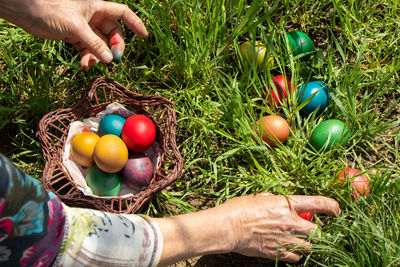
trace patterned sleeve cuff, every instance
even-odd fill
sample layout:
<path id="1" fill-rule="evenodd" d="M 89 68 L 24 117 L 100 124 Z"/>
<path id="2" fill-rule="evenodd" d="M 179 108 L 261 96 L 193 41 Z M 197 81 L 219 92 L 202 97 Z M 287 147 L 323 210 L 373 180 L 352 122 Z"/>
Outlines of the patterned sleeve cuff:
<path id="1" fill-rule="evenodd" d="M 153 266 L 157 266 L 158 265 L 160 260 L 163 247 L 163 240 L 161 231 L 158 225 L 154 219 L 149 216 L 140 214 L 142 215 L 137 215 L 144 219 L 150 224 L 153 231 L 154 239 L 154 247 L 153 258 L 154 258 L 152 267 Z"/>
<path id="2" fill-rule="evenodd" d="M 99 265 L 116 266 L 156 266 L 159 262 L 161 255 L 163 243 L 162 236 L 159 227 L 156 222 L 149 217 L 130 214 L 114 214 L 90 209 L 72 208 L 65 206 L 66 215 L 68 222 L 68 235 L 66 238 L 65 249 L 54 266 L 95 266 Z"/>

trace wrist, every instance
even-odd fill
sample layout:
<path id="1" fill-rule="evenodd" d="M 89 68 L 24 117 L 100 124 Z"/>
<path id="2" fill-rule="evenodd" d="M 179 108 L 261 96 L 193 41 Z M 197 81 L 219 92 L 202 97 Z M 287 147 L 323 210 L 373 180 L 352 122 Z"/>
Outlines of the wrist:
<path id="1" fill-rule="evenodd" d="M 8 0 L 0 0 L 0 17 L 10 22 L 14 23 L 13 18 L 17 17 L 17 15 L 21 9 L 21 0 L 16 0 L 12 1 Z"/>
<path id="2" fill-rule="evenodd" d="M 34 13 L 33 11 L 37 6 L 37 0 L 11 0 L 13 1 L 7 0 L 0 0 L 0 18 L 1 18 L 20 27 L 24 29 L 29 26 L 28 23 L 33 23 L 33 18 L 32 14 Z"/>
<path id="3" fill-rule="evenodd" d="M 225 253 L 231 252 L 234 246 L 232 229 L 230 223 L 226 214 L 217 207 L 198 212 L 165 218 L 154 219 L 157 223 L 162 233 L 164 245 L 163 246 L 163 251 L 161 256 L 160 265 L 169 265 L 182 260 L 201 255 Z"/>

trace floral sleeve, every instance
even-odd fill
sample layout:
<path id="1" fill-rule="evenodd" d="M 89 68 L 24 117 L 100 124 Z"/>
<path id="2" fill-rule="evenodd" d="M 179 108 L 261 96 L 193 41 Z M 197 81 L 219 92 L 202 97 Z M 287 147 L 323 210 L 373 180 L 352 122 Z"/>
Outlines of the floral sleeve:
<path id="1" fill-rule="evenodd" d="M 60 200 L 52 193 L 45 190 L 37 180 L 23 172 L 10 162 L 7 158 L 0 154 L 0 266 L 49 266 L 55 259 L 63 241 L 65 225 L 65 214 Z"/>
<path id="2" fill-rule="evenodd" d="M 38 181 L 21 171 L 6 158 L 0 154 L 0 266 L 75 266 L 79 267 L 84 266 L 153 266 L 157 265 L 161 255 L 162 247 L 162 236 L 158 225 L 149 217 L 131 214 L 113 214 L 91 209 L 75 208 L 66 206 L 52 193 L 45 190 Z"/>

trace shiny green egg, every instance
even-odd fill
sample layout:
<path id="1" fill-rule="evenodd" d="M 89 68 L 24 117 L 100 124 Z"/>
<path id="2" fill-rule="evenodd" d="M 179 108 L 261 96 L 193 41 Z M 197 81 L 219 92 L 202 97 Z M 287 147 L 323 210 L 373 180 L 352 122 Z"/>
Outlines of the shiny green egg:
<path id="1" fill-rule="evenodd" d="M 309 59 L 311 54 L 314 50 L 315 49 L 313 43 L 311 39 L 308 35 L 303 32 L 299 31 L 294 31 L 287 33 L 287 38 L 291 49 L 293 54 L 293 56 L 302 55 L 302 59 L 306 60 Z"/>
<path id="2" fill-rule="evenodd" d="M 348 143 L 350 137 L 350 133 L 348 128 L 345 123 L 339 120 L 334 119 L 330 119 L 323 122 L 318 125 L 313 131 L 310 138 L 310 142 L 313 147 L 318 151 L 322 149 L 328 149 L 337 144 L 344 146 Z"/>
<path id="3" fill-rule="evenodd" d="M 117 196 L 120 190 L 120 179 L 118 173 L 107 173 L 98 168 L 94 163 L 88 170 L 86 177 L 87 184 L 92 190 L 93 194 L 100 196 Z"/>

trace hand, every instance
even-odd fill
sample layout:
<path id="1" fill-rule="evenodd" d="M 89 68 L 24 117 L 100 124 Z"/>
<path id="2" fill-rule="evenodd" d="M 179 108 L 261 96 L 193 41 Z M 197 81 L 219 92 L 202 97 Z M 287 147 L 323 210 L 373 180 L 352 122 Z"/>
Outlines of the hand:
<path id="1" fill-rule="evenodd" d="M 233 252 L 239 253 L 243 255 L 275 259 L 279 250 L 279 260 L 290 262 L 296 262 L 300 259 L 301 253 L 307 253 L 311 248 L 311 244 L 304 239 L 317 228 L 316 224 L 303 219 L 297 215 L 303 212 L 320 212 L 329 215 L 334 215 L 340 213 L 339 205 L 335 200 L 320 196 L 291 196 L 287 198 L 283 196 L 276 196 L 269 193 L 263 193 L 254 195 L 240 197 L 232 199 L 219 206 L 193 213 L 165 218 L 155 218 L 161 230 L 164 242 L 163 250 L 160 261 L 160 266 L 167 266 L 176 262 L 196 256 L 210 254 Z"/>
<path id="2" fill-rule="evenodd" d="M 271 259 L 275 259 L 277 252 L 277 247 L 279 252 L 279 260 L 290 262 L 297 262 L 300 258 L 302 253 L 306 253 L 311 249 L 312 245 L 304 239 L 318 228 L 316 224 L 309 221 L 305 220 L 297 215 L 303 212 L 320 212 L 329 215 L 334 215 L 340 213 L 339 205 L 335 200 L 320 196 L 291 196 L 287 198 L 283 196 L 276 196 L 266 193 L 262 193 L 255 195 L 242 197 L 233 199 L 220 206 L 224 213 L 229 215 L 228 221 L 232 222 L 233 242 L 233 246 L 232 251 L 248 256 L 262 257 Z"/>
<path id="3" fill-rule="evenodd" d="M 134 12 L 125 5 L 116 3 L 99 0 L 0 0 L 0 16 L 5 19 L 19 26 L 28 32 L 42 38 L 56 40 L 62 40 L 71 43 L 80 51 L 81 57 L 81 66 L 86 70 L 91 66 L 97 64 L 100 60 L 105 63 L 110 63 L 113 59 L 119 61 L 125 48 L 125 45 L 120 25 L 118 21 L 120 19 L 132 30 L 138 35 L 146 38 L 148 34 L 143 23 Z M 111 47 L 111 52 L 108 47 L 107 42 Z"/>

